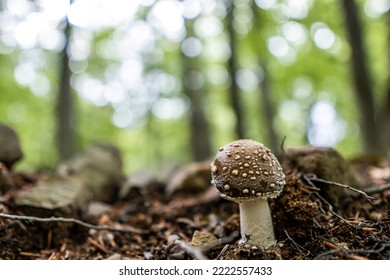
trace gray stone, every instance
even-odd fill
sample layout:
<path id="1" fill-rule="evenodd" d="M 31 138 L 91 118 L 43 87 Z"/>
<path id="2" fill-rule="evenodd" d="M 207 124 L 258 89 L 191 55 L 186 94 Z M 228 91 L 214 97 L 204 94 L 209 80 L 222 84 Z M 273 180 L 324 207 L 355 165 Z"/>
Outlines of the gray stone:
<path id="1" fill-rule="evenodd" d="M 76 178 L 64 177 L 56 175 L 53 175 L 46 179 L 39 181 L 36 186 L 32 187 L 29 189 L 19 192 L 14 199 L 16 205 L 22 207 L 34 208 L 36 212 L 35 214 L 41 216 L 46 216 L 47 209 L 49 212 L 64 215 L 71 215 L 86 205 L 86 192 L 81 181 Z"/>
<path id="2" fill-rule="evenodd" d="M 122 179 L 122 163 L 119 151 L 116 147 L 110 144 L 92 144 L 84 153 L 73 158 L 61 164 L 57 171 L 52 174 L 46 179 L 42 179 L 34 186 L 26 190 L 22 190 L 15 196 L 15 204 L 18 206 L 23 206 L 35 211 L 35 215 L 44 216 L 51 215 L 55 213 L 59 215 L 72 215 L 81 211 L 84 211 L 90 201 L 110 202 L 116 197 L 117 191 Z"/>
<path id="3" fill-rule="evenodd" d="M 121 186 L 119 192 L 119 198 L 123 200 L 128 200 L 138 195 L 140 195 L 141 189 L 146 188 L 157 182 L 157 177 L 153 172 L 146 170 L 140 170 L 140 171 L 133 173 L 128 176 L 126 180 Z"/>
<path id="4" fill-rule="evenodd" d="M 86 211 L 86 216 L 97 217 L 99 217 L 103 215 L 104 214 L 108 213 L 113 210 L 113 207 L 111 205 L 101 202 L 97 201 L 94 201 L 90 202 Z"/>
<path id="5" fill-rule="evenodd" d="M 108 143 L 96 143 L 91 145 L 87 148 L 86 152 L 60 164 L 57 172 L 62 175 L 77 178 L 85 184 L 89 196 L 94 200 L 109 202 L 116 198 L 119 187 L 123 183 L 122 164 L 121 155 L 119 149 L 113 145 Z"/>

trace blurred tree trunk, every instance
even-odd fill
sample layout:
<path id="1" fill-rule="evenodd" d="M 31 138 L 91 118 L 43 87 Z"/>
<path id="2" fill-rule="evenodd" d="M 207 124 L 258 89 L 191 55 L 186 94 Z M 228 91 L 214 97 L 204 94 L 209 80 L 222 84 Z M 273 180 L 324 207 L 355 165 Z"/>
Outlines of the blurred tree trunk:
<path id="1" fill-rule="evenodd" d="M 278 134 L 275 128 L 275 112 L 272 100 L 272 96 L 269 85 L 269 78 L 267 66 L 264 53 L 266 52 L 266 47 L 265 41 L 260 40 L 260 36 L 259 31 L 261 27 L 261 10 L 253 1 L 252 7 L 254 31 L 251 35 L 253 42 L 253 48 L 257 51 L 257 55 L 259 58 L 259 65 L 263 71 L 263 77 L 259 77 L 260 83 L 259 87 L 260 97 L 260 104 L 259 108 L 262 108 L 261 113 L 262 111 L 265 121 L 265 127 L 267 131 L 267 145 L 275 152 L 279 150 L 280 146 L 280 142 Z"/>
<path id="2" fill-rule="evenodd" d="M 74 154 L 75 150 L 75 122 L 74 124 L 75 116 L 74 103 L 73 96 L 70 84 L 71 71 L 69 67 L 69 57 L 67 52 L 71 30 L 71 26 L 66 18 L 64 31 L 66 40 L 65 46 L 61 53 L 61 59 L 59 67 L 59 79 L 60 77 L 57 101 L 57 134 L 56 132 L 58 149 L 60 160 L 68 159 Z"/>
<path id="3" fill-rule="evenodd" d="M 243 112 L 240 95 L 240 90 L 235 77 L 238 69 L 236 59 L 237 40 L 236 36 L 236 32 L 234 29 L 234 0 L 227 0 L 226 3 L 227 14 L 226 19 L 226 24 L 228 35 L 229 45 L 231 50 L 231 54 L 228 62 L 227 67 L 231 81 L 231 84 L 229 90 L 229 94 L 231 106 L 235 115 L 236 122 L 235 123 L 235 133 L 238 138 L 243 139 L 245 138 L 245 126 L 243 118 Z"/>
<path id="4" fill-rule="evenodd" d="M 189 99 L 191 104 L 189 113 L 190 135 L 190 141 L 193 158 L 197 161 L 201 161 L 206 159 L 211 156 L 211 141 L 209 125 L 205 111 L 205 95 L 206 91 L 204 83 L 205 83 L 203 75 L 200 70 L 199 64 L 200 64 L 198 57 L 188 57 L 181 51 L 182 68 L 183 74 L 183 88 L 186 95 Z M 192 20 L 186 20 L 186 24 L 187 38 L 194 37 L 193 26 Z"/>
<path id="5" fill-rule="evenodd" d="M 278 135 L 276 131 L 274 123 L 275 115 L 273 105 L 271 100 L 271 96 L 269 86 L 269 80 L 267 68 L 265 64 L 261 65 L 264 72 L 263 79 L 260 84 L 261 104 L 265 119 L 268 138 L 269 146 L 274 152 L 279 151 L 280 147 L 280 143 Z"/>
<path id="6" fill-rule="evenodd" d="M 382 149 L 385 154 L 390 155 L 390 74 L 388 74 L 387 80 L 387 90 L 383 105 L 382 105 L 380 113 L 380 118 L 379 127 L 381 131 L 380 135 L 381 145 Z M 388 24 L 387 37 L 388 48 L 389 50 L 390 42 L 390 11 L 388 11 L 386 15 L 386 19 Z M 387 55 L 388 67 L 390 70 L 390 50 Z"/>
<path id="7" fill-rule="evenodd" d="M 363 139 L 364 152 L 371 153 L 376 153 L 380 152 L 380 149 L 378 135 L 378 128 L 376 120 L 374 99 L 372 90 L 370 72 L 367 63 L 367 58 L 364 47 L 363 32 L 357 6 L 355 0 L 343 0 L 342 3 L 345 15 L 345 20 L 346 29 L 349 39 L 352 52 L 352 59 L 351 63 L 353 76 L 355 85 L 355 92 L 360 109 L 361 121 L 361 131 Z"/>

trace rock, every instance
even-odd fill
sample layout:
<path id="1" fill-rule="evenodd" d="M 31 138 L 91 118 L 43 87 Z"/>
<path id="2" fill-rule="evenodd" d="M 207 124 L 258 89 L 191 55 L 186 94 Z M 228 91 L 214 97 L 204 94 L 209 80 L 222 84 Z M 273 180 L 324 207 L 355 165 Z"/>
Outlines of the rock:
<path id="1" fill-rule="evenodd" d="M 180 239 L 179 235 L 175 234 L 170 234 L 167 238 L 167 244 L 170 244 L 177 240 L 181 240 Z"/>
<path id="2" fill-rule="evenodd" d="M 38 181 L 35 186 L 27 190 L 23 190 L 18 193 L 15 198 L 16 205 L 32 208 L 38 211 L 36 215 L 44 216 L 54 212 L 64 215 L 70 215 L 83 211 L 90 201 L 110 202 L 116 198 L 117 192 L 122 179 L 122 163 L 119 150 L 114 146 L 110 144 L 94 144 L 87 148 L 85 153 L 74 157 L 60 165 L 56 172 L 49 174 L 48 179 Z M 100 208 L 99 211 L 104 211 Z"/>
<path id="3" fill-rule="evenodd" d="M 206 253 L 211 250 L 217 248 L 221 246 L 221 242 L 211 233 L 207 232 L 199 231 L 196 230 L 194 233 L 192 238 L 189 244 L 192 248 L 196 248 L 200 250 L 202 253 Z"/>
<path id="4" fill-rule="evenodd" d="M 19 161 L 23 157 L 23 153 L 21 149 L 19 139 L 15 131 L 10 127 L 0 122 L 0 162 L 3 162 L 8 169 L 11 169 L 15 162 Z"/>
<path id="5" fill-rule="evenodd" d="M 323 179 L 338 182 L 344 184 L 349 184 L 351 180 L 349 172 L 349 164 L 342 156 L 342 155 L 332 148 L 322 147 L 315 147 L 310 146 L 306 147 L 293 149 L 288 149 L 282 157 L 283 170 L 290 170 L 295 169 L 304 174 L 314 174 Z"/>
<path id="6" fill-rule="evenodd" d="M 210 168 L 211 161 L 206 161 L 202 162 L 191 163 L 186 165 L 182 167 L 177 171 L 173 174 L 172 178 L 168 181 L 166 189 L 166 194 L 171 195 L 176 192 L 197 192 L 206 190 L 211 184 L 211 166 Z"/>
<path id="7" fill-rule="evenodd" d="M 57 172 L 62 175 L 77 178 L 86 186 L 88 195 L 91 197 L 91 200 L 95 200 L 107 202 L 111 202 L 116 198 L 119 187 L 122 183 L 123 179 L 122 168 L 122 161 L 119 149 L 113 145 L 108 143 L 95 143 L 88 147 L 85 153 L 76 156 L 60 164 Z"/>
<path id="8" fill-rule="evenodd" d="M 111 205 L 101 202 L 97 201 L 93 201 L 91 202 L 90 202 L 87 208 L 85 215 L 88 217 L 92 217 L 97 218 L 103 215 L 104 214 L 108 213 L 113 210 L 113 207 Z"/>
<path id="9" fill-rule="evenodd" d="M 343 157 L 343 156 L 334 149 L 326 147 L 318 147 L 308 146 L 306 147 L 286 150 L 284 154 L 281 157 L 281 163 L 284 171 L 296 171 L 304 175 L 312 175 L 330 182 L 334 182 L 353 187 L 358 187 L 357 181 L 353 174 L 349 164 Z M 315 182 L 316 186 L 321 188 L 320 193 L 333 204 L 338 204 L 346 197 L 352 194 L 352 192 L 343 187 L 328 184 Z"/>
<path id="10" fill-rule="evenodd" d="M 58 215 L 71 216 L 76 212 L 85 207 L 87 201 L 86 190 L 83 185 L 83 182 L 76 178 L 64 177 L 56 175 L 51 175 L 47 179 L 39 181 L 36 186 L 20 192 L 16 194 L 14 199 L 15 205 L 29 210 L 28 213 L 34 212 L 35 215 L 40 216 L 47 216 L 53 212 Z"/>
<path id="11" fill-rule="evenodd" d="M 120 188 L 118 197 L 123 200 L 128 200 L 138 195 L 140 195 L 140 191 L 142 188 L 146 188 L 157 182 L 157 177 L 153 172 L 146 170 L 143 170 L 139 171 L 129 175 L 125 182 L 124 182 Z"/>
<path id="12" fill-rule="evenodd" d="M 117 253 L 115 253 L 106 258 L 103 260 L 122 260 L 122 255 Z"/>

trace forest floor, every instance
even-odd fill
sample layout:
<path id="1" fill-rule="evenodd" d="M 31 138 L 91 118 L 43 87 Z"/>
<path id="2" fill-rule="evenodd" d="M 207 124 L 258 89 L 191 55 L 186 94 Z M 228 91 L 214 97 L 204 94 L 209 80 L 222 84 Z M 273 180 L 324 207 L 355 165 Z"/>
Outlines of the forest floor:
<path id="1" fill-rule="evenodd" d="M 156 177 L 144 175 L 138 184 L 134 184 L 127 189 L 126 195 L 104 203 L 92 200 L 84 207 L 67 214 L 67 220 L 56 220 L 51 217 L 60 215 L 54 211 L 31 211 L 14 204 L 14 197 L 26 188 L 33 189 L 38 181 L 44 177 L 46 173 L 29 174 L 18 172 L 9 172 L 15 185 L 0 196 L 0 213 L 19 217 L 0 217 L 0 259 L 198 259 L 296 259 L 301 260 L 324 259 L 390 259 L 390 166 L 385 159 L 360 159 L 349 163 L 354 173 L 364 180 L 359 189 L 352 188 L 333 175 L 341 168 L 332 162 L 330 167 L 338 170 L 324 170 L 324 164 L 321 158 L 303 158 L 305 169 L 299 160 L 290 158 L 288 163 L 283 163 L 286 176 L 286 186 L 277 198 L 269 201 L 278 244 L 275 248 L 265 251 L 258 247 L 239 244 L 239 209 L 236 203 L 222 199 L 210 182 L 209 162 L 188 165 L 178 169 L 163 180 Z M 42 221 L 30 219 L 37 216 L 45 217 Z M 341 172 L 349 173 L 349 169 Z M 90 227 L 85 224 L 98 226 Z"/>

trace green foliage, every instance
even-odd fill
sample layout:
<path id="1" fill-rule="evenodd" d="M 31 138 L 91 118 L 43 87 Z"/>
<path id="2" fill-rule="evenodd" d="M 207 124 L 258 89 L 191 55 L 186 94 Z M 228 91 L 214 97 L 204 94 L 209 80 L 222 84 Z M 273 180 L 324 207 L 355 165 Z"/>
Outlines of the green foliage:
<path id="1" fill-rule="evenodd" d="M 88 67 L 72 76 L 72 84 L 77 103 L 76 121 L 78 136 L 78 148 L 80 152 L 92 141 L 109 141 L 120 146 L 123 152 L 126 171 L 147 168 L 159 169 L 164 163 L 174 160 L 181 161 L 191 161 L 190 155 L 188 110 L 178 118 L 160 119 L 153 113 L 153 106 L 160 97 L 170 97 L 183 98 L 181 54 L 181 39 L 171 39 L 164 35 L 162 24 L 154 24 L 153 6 L 142 6 L 131 23 L 125 25 L 89 30 L 74 27 L 74 35 L 85 33 L 90 46 L 90 53 L 84 62 Z M 334 105 L 338 116 L 344 125 L 343 135 L 337 142 L 336 146 L 344 154 L 350 156 L 360 152 L 359 112 L 355 103 L 349 63 L 350 51 L 345 33 L 344 20 L 339 1 L 333 0 L 308 1 L 308 11 L 305 17 L 289 18 L 282 13 L 287 9 L 283 0 L 273 8 L 263 10 L 251 1 L 235 0 L 236 15 L 241 19 L 252 18 L 249 23 L 236 22 L 238 43 L 237 60 L 240 68 L 253 71 L 261 83 L 261 71 L 266 71 L 273 105 L 276 113 L 276 129 L 281 137 L 286 136 L 286 147 L 306 144 L 310 110 L 318 100 L 328 100 Z M 59 52 L 42 50 L 47 62 L 42 69 L 36 69 L 44 74 L 50 82 L 49 94 L 37 95 L 28 86 L 22 87 L 15 79 L 15 69 L 21 62 L 20 58 L 27 50 L 16 46 L 11 53 L 0 54 L 0 120 L 12 125 L 19 132 L 26 158 L 18 168 L 36 168 L 52 167 L 57 163 L 55 132 L 56 121 L 55 112 L 55 100 L 58 83 Z M 100 80 L 103 87 L 120 75 L 120 68 L 125 59 L 115 57 L 120 41 L 125 39 L 136 20 L 144 20 L 149 26 L 153 42 L 136 51 L 129 49 L 128 58 L 141 59 L 143 64 L 141 85 L 131 89 L 124 87 L 127 97 L 125 101 L 128 110 L 133 113 L 142 106 L 142 114 L 136 118 L 136 122 L 120 128 L 113 123 L 113 116 L 120 106 L 111 102 L 107 102 L 98 106 L 86 98 L 75 85 L 77 78 L 83 75 Z M 220 43 L 220 48 L 214 56 L 203 52 L 199 61 L 208 91 L 206 109 L 215 148 L 235 138 L 233 133 L 235 118 L 229 103 L 227 91 L 230 82 L 226 77 L 226 60 L 217 56 L 224 51 Z M 359 1 L 366 38 L 366 42 L 376 101 L 380 105 L 388 85 L 388 20 L 383 13 L 376 17 L 368 17 L 363 9 L 367 1 Z M 259 86 L 241 88 L 249 137 L 266 142 L 267 124 L 261 109 L 262 103 Z M 335 35 L 335 44 L 329 49 L 320 49 L 312 37 L 318 23 L 326 25 Z M 148 82 L 145 78 L 150 72 L 156 69 L 173 77 L 175 83 L 167 93 L 160 90 L 158 85 Z M 195 28 L 198 21 L 210 16 L 221 23 L 226 15 L 221 1 L 217 0 L 213 11 L 202 1 L 203 12 L 193 18 Z M 269 49 L 270 39 L 274 35 L 286 40 L 293 57 L 286 58 L 274 56 Z M 298 44 L 287 40 L 284 29 L 289 21 L 298 24 L 304 32 L 304 41 Z M 226 29 L 210 37 L 202 37 L 196 31 L 195 35 L 202 42 L 203 50 L 214 42 L 226 42 Z M 103 45 L 112 50 L 112 57 L 102 58 Z M 135 74 L 130 67 L 127 74 L 130 78 Z"/>
<path id="2" fill-rule="evenodd" d="M 8 68 L 0 67 L 0 75 L 2 78 L 0 85 L 1 98 L 0 107 L 0 120 L 13 127 L 17 132 L 20 138 L 22 148 L 24 152 L 24 158 L 22 163 L 17 167 L 30 169 L 35 168 L 44 168 L 51 167 L 56 162 L 55 141 L 53 134 L 55 123 L 53 103 L 53 99 L 49 96 L 36 96 L 29 90 L 18 85 L 13 78 L 13 68 L 11 63 L 8 58 L 4 56 L 0 56 L 1 65 L 8 65 Z"/>

